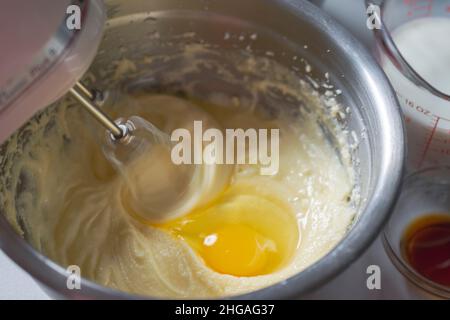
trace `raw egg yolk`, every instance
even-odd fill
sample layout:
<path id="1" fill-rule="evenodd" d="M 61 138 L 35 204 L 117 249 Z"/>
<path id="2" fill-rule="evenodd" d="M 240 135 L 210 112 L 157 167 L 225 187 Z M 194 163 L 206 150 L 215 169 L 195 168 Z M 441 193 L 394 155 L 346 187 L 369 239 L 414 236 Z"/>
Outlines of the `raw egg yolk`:
<path id="1" fill-rule="evenodd" d="M 214 234 L 206 236 L 204 240 L 204 247 L 201 254 L 207 265 L 218 272 L 226 274 L 231 274 L 237 276 L 254 276 L 259 274 L 264 268 L 267 263 L 268 256 L 265 249 L 265 243 L 270 241 L 261 236 L 256 230 L 244 225 L 234 224 L 236 225 L 228 225 L 220 229 Z"/>
<path id="2" fill-rule="evenodd" d="M 207 266 L 218 273 L 240 276 L 255 276 L 272 273 L 287 263 L 292 256 L 298 244 L 299 238 L 298 224 L 292 209 L 288 204 L 256 187 L 255 186 L 232 186 L 209 206 L 194 211 L 186 216 L 161 226 L 165 230 L 187 242 L 202 259 Z"/>

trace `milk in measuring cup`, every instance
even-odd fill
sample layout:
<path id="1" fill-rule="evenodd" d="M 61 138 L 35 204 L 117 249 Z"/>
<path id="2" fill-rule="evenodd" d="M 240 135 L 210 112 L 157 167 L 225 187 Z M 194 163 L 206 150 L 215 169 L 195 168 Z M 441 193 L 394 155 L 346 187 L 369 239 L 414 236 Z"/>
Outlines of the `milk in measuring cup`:
<path id="1" fill-rule="evenodd" d="M 400 103 L 404 113 L 408 137 L 408 168 L 413 171 L 428 165 L 446 164 L 450 165 L 450 102 L 436 97 L 426 90 L 415 85 L 399 72 L 387 57 L 382 57 L 382 65 L 398 95 Z M 450 18 L 427 17 L 413 20 L 400 26 L 392 32 L 393 39 L 403 56 L 416 71 L 424 79 L 437 89 L 446 94 L 450 95 Z"/>

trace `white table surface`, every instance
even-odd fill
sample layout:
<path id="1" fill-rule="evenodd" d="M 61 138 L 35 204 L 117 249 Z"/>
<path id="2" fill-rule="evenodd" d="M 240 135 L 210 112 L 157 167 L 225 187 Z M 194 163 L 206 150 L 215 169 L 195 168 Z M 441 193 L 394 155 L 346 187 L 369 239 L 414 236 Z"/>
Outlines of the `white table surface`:
<path id="1" fill-rule="evenodd" d="M 311 298 L 340 299 L 350 298 L 357 299 L 398 299 L 419 298 L 423 297 L 410 288 L 406 281 L 390 262 L 383 249 L 380 239 L 377 239 L 371 247 L 354 263 L 344 272 L 323 288 L 311 295 Z M 0 251 L 0 299 L 50 299 L 46 295 L 28 274 L 15 265 L 11 260 Z M 363 1 L 359 0 L 325 0 L 324 9 L 331 14 L 366 44 L 370 46 L 370 34 L 365 23 L 366 19 Z M 367 277 L 366 270 L 368 265 L 379 265 L 381 270 L 381 290 L 367 290 L 366 281 Z"/>
<path id="2" fill-rule="evenodd" d="M 7 299 L 28 299 L 32 300 L 39 299 L 50 299 L 40 288 L 30 276 L 9 259 L 4 253 L 0 251 L 0 299 L 4 300 Z"/>

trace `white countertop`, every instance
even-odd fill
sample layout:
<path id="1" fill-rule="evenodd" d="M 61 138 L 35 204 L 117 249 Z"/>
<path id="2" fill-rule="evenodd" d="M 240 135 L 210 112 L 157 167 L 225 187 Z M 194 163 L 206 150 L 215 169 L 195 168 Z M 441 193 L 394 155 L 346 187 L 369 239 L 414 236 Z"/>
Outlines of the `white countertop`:
<path id="1" fill-rule="evenodd" d="M 11 299 L 28 299 L 32 300 L 39 299 L 49 299 L 49 298 L 29 275 L 14 263 L 0 250 L 0 300 Z"/>

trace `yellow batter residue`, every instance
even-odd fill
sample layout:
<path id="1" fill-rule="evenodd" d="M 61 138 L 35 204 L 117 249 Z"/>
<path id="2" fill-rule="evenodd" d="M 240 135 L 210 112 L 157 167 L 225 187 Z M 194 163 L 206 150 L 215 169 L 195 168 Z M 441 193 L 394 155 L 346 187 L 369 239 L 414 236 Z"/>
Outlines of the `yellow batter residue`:
<path id="1" fill-rule="evenodd" d="M 165 297 L 213 297 L 239 294 L 265 287 L 294 275 L 313 263 L 332 249 L 344 235 L 356 212 L 348 203 L 353 184 L 349 168 L 341 162 L 313 116 L 294 119 L 280 115 L 269 119 L 249 110 L 242 112 L 236 107 L 226 108 L 214 105 L 197 105 L 175 97 L 143 95 L 128 100 L 128 108 L 115 116 L 140 115 L 167 133 L 177 128 L 190 128 L 194 120 L 202 120 L 207 127 L 230 128 L 280 128 L 280 167 L 277 175 L 261 177 L 258 165 L 237 165 L 223 169 L 230 175 L 225 186 L 211 198 L 210 188 L 198 188 L 199 205 L 187 215 L 170 222 L 155 225 L 144 223 L 134 218 L 123 195 L 127 187 L 125 179 L 114 170 L 105 158 L 99 146 L 103 138 L 103 133 L 96 123 L 79 108 L 64 103 L 28 125 L 30 135 L 21 155 L 15 159 L 10 168 L 9 183 L 16 187 L 0 196 L 11 222 L 36 249 L 63 266 L 78 265 L 84 277 L 106 286 L 137 294 Z M 13 151 L 19 144 L 20 137 L 15 135 L 7 146 Z M 219 168 L 217 177 L 223 177 Z"/>

